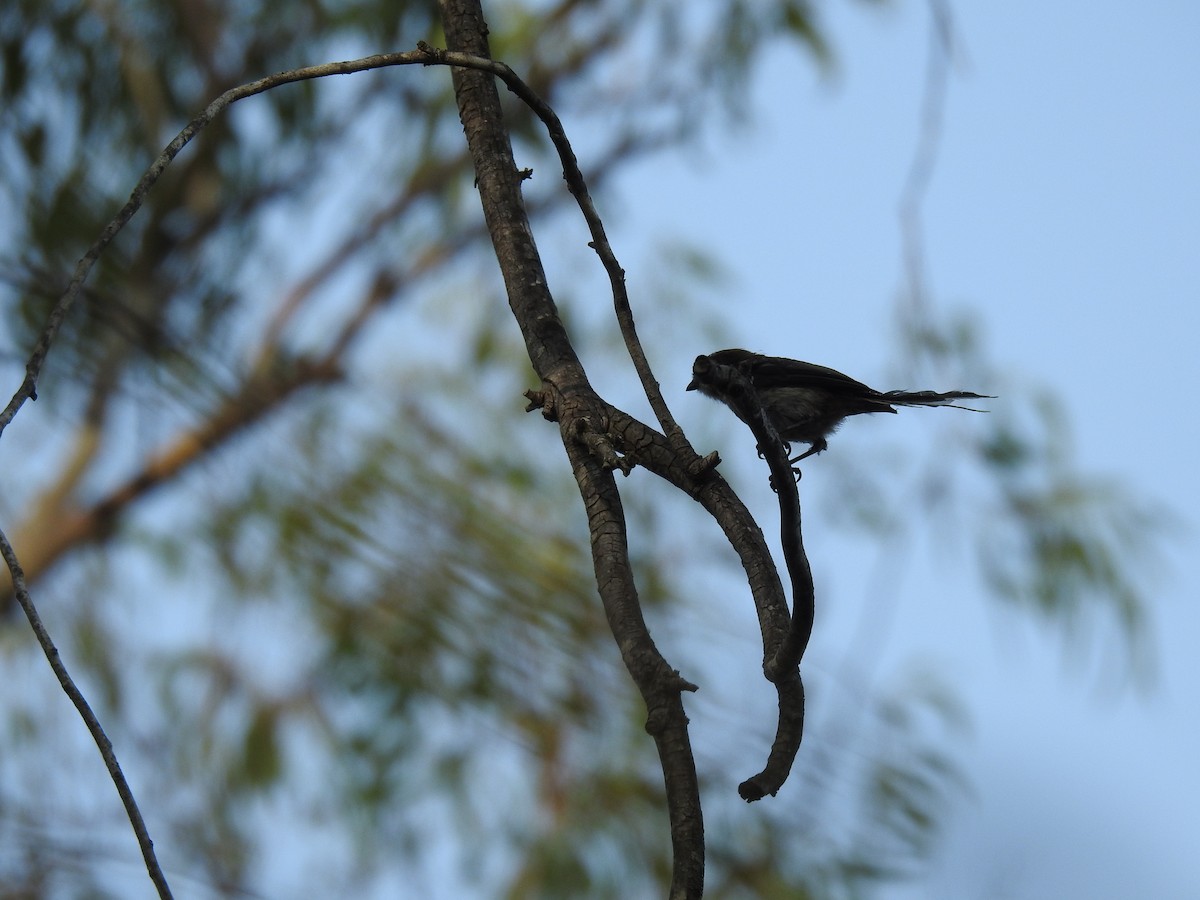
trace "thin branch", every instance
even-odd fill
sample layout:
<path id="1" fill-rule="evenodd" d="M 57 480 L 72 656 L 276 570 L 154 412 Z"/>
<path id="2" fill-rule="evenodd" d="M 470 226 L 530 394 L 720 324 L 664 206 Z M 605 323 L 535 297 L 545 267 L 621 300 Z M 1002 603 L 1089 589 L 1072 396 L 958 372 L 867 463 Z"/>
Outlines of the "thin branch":
<path id="1" fill-rule="evenodd" d="M 493 62 L 491 66 L 481 66 L 476 59 L 462 59 L 462 55 L 434 48 L 420 41 L 418 47 L 436 62 L 482 69 L 496 76 L 539 117 L 545 126 L 562 164 L 568 189 L 575 198 L 592 236 L 591 246 L 600 258 L 610 281 L 616 315 L 624 341 L 652 409 L 664 433 L 676 442 L 686 442 L 666 403 L 637 334 L 624 278 L 624 273 L 607 238 L 606 233 L 560 119 L 550 106 L 504 63 Z"/>
<path id="2" fill-rule="evenodd" d="M 38 378 L 55 337 L 99 257 L 141 207 L 147 195 L 176 156 L 202 130 L 233 103 L 286 84 L 336 75 L 349 74 L 399 65 L 427 65 L 431 63 L 430 55 L 420 50 L 397 53 L 382 54 L 349 61 L 334 62 L 286 71 L 232 88 L 215 99 L 167 145 L 142 176 L 128 200 L 78 262 L 68 286 L 51 311 L 26 365 L 26 375 L 21 385 L 0 415 L 0 435 L 26 400 L 36 400 Z M 459 54 L 452 64 L 494 70 L 495 62 Z"/>
<path id="3" fill-rule="evenodd" d="M 925 81 L 921 103 L 919 134 L 902 191 L 898 212 L 901 223 L 902 252 L 907 286 L 905 298 L 911 311 L 916 312 L 923 308 L 927 299 L 926 264 L 921 209 L 935 170 L 941 139 L 947 92 L 949 58 L 954 45 L 952 12 L 943 0 L 929 0 L 931 35 L 931 44 L 926 63 Z"/>
<path id="4" fill-rule="evenodd" d="M 94 740 L 120 796 L 139 843 L 148 872 L 161 898 L 168 900 L 172 894 L 165 876 L 157 860 L 151 839 L 139 808 L 114 752 L 112 745 L 97 717 L 65 667 L 58 650 L 45 627 L 27 589 L 25 577 L 14 550 L 6 535 L 0 529 L 0 551 L 11 573 L 15 597 L 28 618 L 40 646 L 63 689 L 75 706 Z"/>

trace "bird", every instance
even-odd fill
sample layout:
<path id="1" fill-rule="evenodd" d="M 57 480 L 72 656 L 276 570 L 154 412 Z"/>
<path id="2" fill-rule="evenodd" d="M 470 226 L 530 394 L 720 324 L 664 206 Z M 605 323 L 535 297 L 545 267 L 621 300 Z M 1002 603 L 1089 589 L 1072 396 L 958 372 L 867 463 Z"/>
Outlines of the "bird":
<path id="1" fill-rule="evenodd" d="M 967 391 L 878 391 L 832 368 L 789 358 L 768 356 L 737 348 L 697 356 L 693 365 L 692 379 L 687 387 L 726 404 L 740 417 L 737 408 L 727 399 L 732 368 L 749 381 L 771 425 L 782 440 L 789 444 L 796 442 L 809 444 L 808 450 L 791 460 L 793 464 L 827 449 L 827 439 L 848 416 L 869 413 L 897 413 L 895 406 L 948 406 L 981 412 L 954 402 L 961 400 L 994 399 L 990 396 Z"/>

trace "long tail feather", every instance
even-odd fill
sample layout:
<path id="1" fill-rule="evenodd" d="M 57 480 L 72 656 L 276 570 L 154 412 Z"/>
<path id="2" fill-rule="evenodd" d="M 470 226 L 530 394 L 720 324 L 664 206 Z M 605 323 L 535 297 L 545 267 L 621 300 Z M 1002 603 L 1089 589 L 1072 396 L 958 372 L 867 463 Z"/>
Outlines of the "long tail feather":
<path id="1" fill-rule="evenodd" d="M 946 406 L 978 412 L 988 412 L 953 402 L 957 400 L 978 399 L 992 399 L 991 395 L 981 395 L 973 392 L 961 391 L 953 391 L 942 393 L 931 391 L 920 391 L 912 392 L 895 390 L 884 393 L 883 398 L 889 403 L 907 406 Z"/>

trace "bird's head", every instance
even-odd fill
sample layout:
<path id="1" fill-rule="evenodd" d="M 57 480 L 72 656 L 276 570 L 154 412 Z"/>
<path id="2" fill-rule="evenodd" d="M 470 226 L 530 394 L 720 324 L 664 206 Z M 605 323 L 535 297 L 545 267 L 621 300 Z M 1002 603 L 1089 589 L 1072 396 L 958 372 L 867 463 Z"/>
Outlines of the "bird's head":
<path id="1" fill-rule="evenodd" d="M 724 366 L 736 368 L 757 355 L 751 352 L 739 349 L 725 349 L 706 355 L 698 355 L 693 364 L 692 379 L 685 389 L 689 391 L 697 390 L 709 396 L 720 396 L 715 382 L 721 381 L 717 368 Z M 725 374 L 727 382 L 729 373 Z"/>
<path id="2" fill-rule="evenodd" d="M 714 364 L 710 357 L 705 355 L 698 355 L 693 363 L 692 378 L 686 387 L 686 391 L 703 390 Z"/>

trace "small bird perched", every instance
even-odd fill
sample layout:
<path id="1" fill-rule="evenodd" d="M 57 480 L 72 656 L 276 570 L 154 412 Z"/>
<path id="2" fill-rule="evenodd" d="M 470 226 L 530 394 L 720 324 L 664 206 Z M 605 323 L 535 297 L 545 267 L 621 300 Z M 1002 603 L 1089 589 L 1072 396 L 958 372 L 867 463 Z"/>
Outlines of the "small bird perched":
<path id="1" fill-rule="evenodd" d="M 831 368 L 787 358 L 766 356 L 739 349 L 728 349 L 697 357 L 693 366 L 693 378 L 687 387 L 730 405 L 726 395 L 730 372 L 719 367 L 732 367 L 749 381 L 772 426 L 783 441 L 808 443 L 811 448 L 794 459 L 793 463 L 827 449 L 827 439 L 848 416 L 866 413 L 896 413 L 894 406 L 951 406 L 968 410 L 952 401 L 968 399 L 988 399 L 992 397 L 966 391 L 935 392 L 931 391 L 893 391 L 881 393 Z"/>

